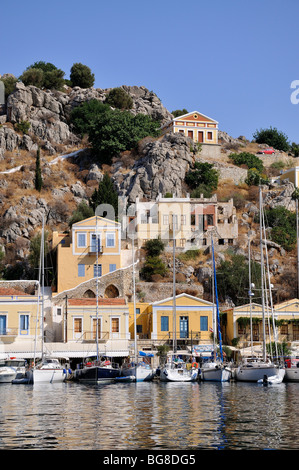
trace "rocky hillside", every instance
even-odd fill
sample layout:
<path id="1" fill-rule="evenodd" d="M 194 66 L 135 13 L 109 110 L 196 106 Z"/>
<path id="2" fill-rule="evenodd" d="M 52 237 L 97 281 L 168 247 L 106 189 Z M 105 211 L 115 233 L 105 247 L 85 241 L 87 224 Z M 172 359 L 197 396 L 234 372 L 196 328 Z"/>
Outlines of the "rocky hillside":
<path id="1" fill-rule="evenodd" d="M 184 181 L 185 175 L 196 159 L 203 159 L 195 152 L 191 140 L 181 135 L 167 135 L 157 138 L 146 138 L 139 142 L 138 148 L 115 157 L 111 166 L 106 165 L 100 166 L 93 159 L 88 141 L 77 136 L 69 121 L 71 110 L 82 103 L 94 99 L 103 102 L 110 90 L 98 89 L 65 88 L 64 92 L 44 90 L 17 82 L 15 90 L 8 98 L 0 116 L 0 242 L 5 254 L 3 263 L 12 264 L 27 258 L 30 241 L 41 225 L 42 215 L 44 215 L 49 233 L 53 230 L 67 230 L 69 217 L 82 200 L 87 201 L 102 178 L 104 170 L 109 172 L 118 193 L 132 203 L 136 197 L 154 199 L 159 194 L 173 193 L 184 196 L 189 191 Z M 224 132 L 220 132 L 221 156 L 205 158 L 219 170 L 220 180 L 217 192 L 219 201 L 234 197 L 238 213 L 240 238 L 237 250 L 247 256 L 247 234 L 249 230 L 257 230 L 253 220 L 257 202 L 257 192 L 243 183 L 248 169 L 236 167 L 229 158 L 231 152 L 247 151 L 256 154 L 260 147 L 242 137 L 234 139 Z M 165 122 L 173 116 L 162 104 L 155 94 L 143 87 L 124 87 L 133 99 L 132 114 L 142 113 Z M 278 283 L 283 283 L 286 276 L 293 277 L 288 286 L 286 296 L 293 295 L 295 253 L 284 253 L 280 247 L 271 246 L 272 273 Z M 200 270 L 198 264 L 186 263 L 181 266 L 182 281 L 201 295 L 207 259 L 202 261 Z M 294 204 L 290 197 L 293 189 L 290 185 L 282 188 L 273 188 L 268 192 L 267 203 L 271 206 L 282 205 L 294 211 Z M 272 164 L 279 161 L 285 167 L 294 165 L 295 159 L 282 152 L 276 152 L 274 156 L 261 156 L 269 176 L 280 173 Z M 44 186 L 40 193 L 34 189 L 35 164 L 37 147 L 41 147 L 41 166 Z M 28 132 L 22 132 L 21 124 L 25 122 L 30 124 Z"/>

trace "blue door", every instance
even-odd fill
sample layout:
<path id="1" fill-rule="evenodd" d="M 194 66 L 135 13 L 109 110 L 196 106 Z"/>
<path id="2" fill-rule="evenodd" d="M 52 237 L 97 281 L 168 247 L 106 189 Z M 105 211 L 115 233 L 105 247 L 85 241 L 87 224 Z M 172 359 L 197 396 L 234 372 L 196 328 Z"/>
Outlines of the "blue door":
<path id="1" fill-rule="evenodd" d="M 0 315 L 0 334 L 2 335 L 6 335 L 6 315 Z"/>
<path id="2" fill-rule="evenodd" d="M 180 338 L 188 338 L 188 317 L 186 316 L 181 316 L 180 319 Z"/>

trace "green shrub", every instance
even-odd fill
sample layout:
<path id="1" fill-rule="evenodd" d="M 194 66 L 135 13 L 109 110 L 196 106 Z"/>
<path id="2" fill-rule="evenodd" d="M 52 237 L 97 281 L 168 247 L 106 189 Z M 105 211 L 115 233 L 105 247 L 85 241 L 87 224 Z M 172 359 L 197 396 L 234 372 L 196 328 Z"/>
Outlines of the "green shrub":
<path id="1" fill-rule="evenodd" d="M 194 163 L 194 168 L 185 174 L 185 180 L 186 183 L 191 189 L 195 189 L 199 186 L 204 185 L 208 189 L 212 190 L 217 189 L 219 176 L 217 170 L 213 168 L 213 165 L 205 162 L 198 162 L 198 161 Z"/>
<path id="2" fill-rule="evenodd" d="M 160 133 L 160 123 L 152 120 L 149 116 L 141 114 L 134 116 L 128 111 L 115 110 L 107 109 L 97 115 L 89 129 L 89 140 L 96 155 L 100 163 L 111 164 L 112 157 L 116 156 L 121 152 L 132 149 L 137 146 L 138 141 L 148 136 L 157 137 Z"/>
<path id="3" fill-rule="evenodd" d="M 253 168 L 248 170 L 247 178 L 245 179 L 245 183 L 249 185 L 250 186 L 254 185 L 257 186 L 261 184 L 267 184 L 270 182 L 269 181 L 266 175 L 260 173 L 256 168 Z"/>
<path id="4" fill-rule="evenodd" d="M 94 99 L 80 105 L 76 107 L 71 111 L 70 118 L 70 122 L 74 127 L 75 132 L 81 135 L 88 134 L 90 129 L 98 115 L 102 113 L 109 112 L 110 109 L 108 105 L 104 104 L 98 100 Z"/>
<path id="5" fill-rule="evenodd" d="M 15 88 L 15 84 L 18 82 L 17 78 L 13 77 L 9 77 L 5 78 L 1 78 L 1 80 L 4 84 L 5 90 L 5 99 L 7 99 L 9 95 L 13 92 Z"/>
<path id="6" fill-rule="evenodd" d="M 175 117 L 178 117 L 183 115 L 188 114 L 188 113 L 187 109 L 183 108 L 182 110 L 175 110 L 170 113 Z"/>
<path id="7" fill-rule="evenodd" d="M 38 61 L 28 67 L 27 68 L 20 77 L 20 79 L 26 86 L 31 85 L 35 86 L 39 88 L 52 89 L 61 90 L 64 84 L 64 78 L 65 72 L 59 69 L 51 63 L 47 63 L 43 61 Z"/>
<path id="8" fill-rule="evenodd" d="M 165 276 L 167 272 L 167 268 L 165 264 L 162 260 L 162 259 L 157 256 L 150 256 L 148 257 L 147 257 L 143 267 L 142 267 L 140 271 L 140 275 L 143 279 L 147 281 L 151 281 L 153 275 L 158 274 L 162 276 Z"/>
<path id="9" fill-rule="evenodd" d="M 16 130 L 23 133 L 23 134 L 27 134 L 30 128 L 30 122 L 26 121 L 22 121 L 20 122 L 15 124 L 14 126 Z"/>
<path id="10" fill-rule="evenodd" d="M 264 168 L 262 160 L 255 155 L 248 152 L 243 152 L 239 153 L 233 153 L 228 156 L 232 160 L 235 165 L 240 166 L 245 165 L 250 169 L 254 168 L 260 172 L 261 172 L 265 169 Z"/>
<path id="11" fill-rule="evenodd" d="M 285 250 L 290 251 L 296 246 L 296 241 L 297 237 L 296 232 L 296 214 L 290 211 L 284 207 L 280 206 L 272 209 L 265 210 L 265 216 L 266 228 L 269 227 L 271 228 L 271 240 L 283 247 Z M 255 216 L 255 221 L 259 222 L 259 215 Z"/>
<path id="12" fill-rule="evenodd" d="M 113 88 L 109 93 L 105 101 L 105 103 L 106 103 L 115 108 L 122 109 L 131 109 L 133 106 L 133 100 L 131 96 L 122 88 L 118 87 L 120 88 Z"/>
<path id="13" fill-rule="evenodd" d="M 147 256 L 151 257 L 155 257 L 160 255 L 163 252 L 165 244 L 162 241 L 160 237 L 157 237 L 159 238 L 147 240 L 145 243 L 144 248 L 146 252 Z"/>
<path id="14" fill-rule="evenodd" d="M 69 227 L 72 227 L 73 224 L 85 219 L 93 216 L 94 215 L 94 211 L 91 207 L 87 205 L 85 201 L 82 201 L 78 206 L 76 210 L 72 213 L 72 215 L 69 221 Z"/>

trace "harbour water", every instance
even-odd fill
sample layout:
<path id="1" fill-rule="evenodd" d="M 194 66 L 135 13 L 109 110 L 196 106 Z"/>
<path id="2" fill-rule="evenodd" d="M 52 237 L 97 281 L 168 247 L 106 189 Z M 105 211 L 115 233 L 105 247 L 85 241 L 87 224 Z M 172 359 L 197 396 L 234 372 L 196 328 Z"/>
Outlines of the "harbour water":
<path id="1" fill-rule="evenodd" d="M 162 383 L 158 382 L 97 385 L 84 385 L 72 382 L 44 385 L 0 384 L 0 450 L 132 450 L 143 449 L 157 451 L 244 450 L 297 450 L 299 446 L 299 412 L 298 407 L 299 383 L 286 383 L 266 386 L 255 384 L 231 382 L 227 383 Z"/>

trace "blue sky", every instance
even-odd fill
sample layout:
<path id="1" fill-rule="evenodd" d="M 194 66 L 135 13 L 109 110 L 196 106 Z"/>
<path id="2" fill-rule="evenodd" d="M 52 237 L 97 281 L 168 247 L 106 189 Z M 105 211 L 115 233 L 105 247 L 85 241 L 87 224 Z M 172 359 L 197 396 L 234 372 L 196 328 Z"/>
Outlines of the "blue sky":
<path id="1" fill-rule="evenodd" d="M 209 1 L 195 0 L 189 4 L 180 0 L 112 0 L 108 2 L 100 0 L 66 0 L 46 2 L 33 0 L 15 0 L 1 5 L 1 23 L 0 38 L 2 49 L 0 64 L 0 74 L 11 73 L 18 76 L 31 64 L 39 60 L 50 62 L 65 71 L 65 78 L 69 78 L 70 70 L 74 62 L 80 62 L 90 67 L 96 78 L 95 87 L 107 88 L 125 85 L 143 86 L 155 92 L 169 111 L 185 108 L 189 111 L 197 110 L 219 121 L 219 128 L 235 137 L 244 135 L 251 140 L 254 132 L 261 128 L 275 127 L 286 134 L 290 140 L 299 143 L 299 104 L 291 103 L 291 83 L 299 78 L 298 0 L 217 0 Z"/>

